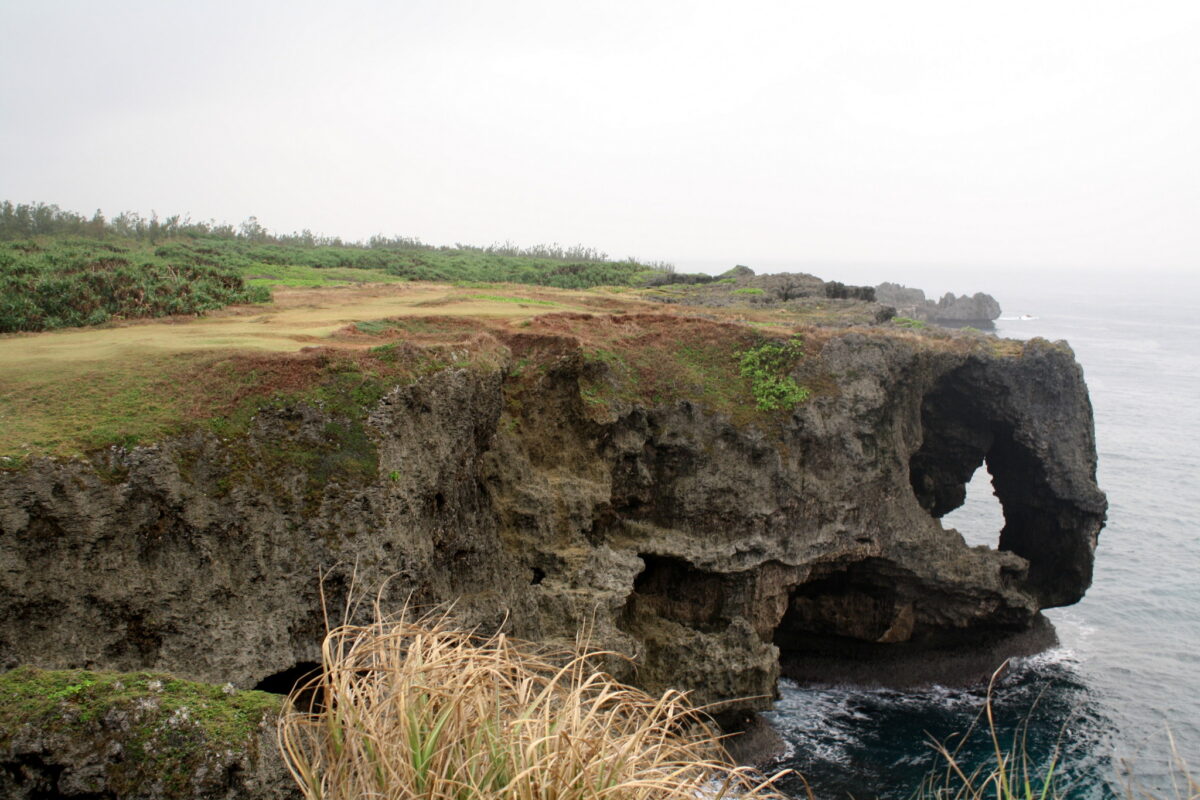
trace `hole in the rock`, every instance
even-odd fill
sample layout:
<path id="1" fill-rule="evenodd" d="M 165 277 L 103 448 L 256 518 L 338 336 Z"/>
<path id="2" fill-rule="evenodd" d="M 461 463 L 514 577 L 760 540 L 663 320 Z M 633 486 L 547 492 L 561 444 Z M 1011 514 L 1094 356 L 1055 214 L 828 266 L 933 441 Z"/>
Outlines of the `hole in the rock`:
<path id="1" fill-rule="evenodd" d="M 910 458 L 910 483 L 920 504 L 934 517 L 942 520 L 944 526 L 957 528 L 968 544 L 995 547 L 1004 523 L 1004 510 L 992 489 L 988 471 L 998 466 L 990 455 L 1004 432 L 998 432 L 981 405 L 979 394 L 966 374 L 952 373 L 941 380 L 923 400 L 921 409 L 922 431 L 921 447 Z M 989 469 L 981 469 L 987 459 Z"/>
<path id="2" fill-rule="evenodd" d="M 444 494 L 440 492 L 437 492 L 434 497 L 434 509 L 439 512 L 443 510 L 446 502 Z"/>
<path id="3" fill-rule="evenodd" d="M 287 696 L 297 689 L 304 689 L 311 680 L 320 673 L 320 664 L 316 662 L 305 661 L 299 662 L 288 668 L 267 676 L 258 682 L 253 689 Z M 314 706 L 318 700 L 316 689 L 309 688 L 300 693 L 297 698 L 297 705 L 302 708 Z"/>
<path id="4" fill-rule="evenodd" d="M 1062 499 L 1049 481 L 1045 456 L 1031 441 L 1029 430 L 1019 436 L 987 375 L 966 367 L 943 377 L 923 399 L 921 411 L 922 437 L 920 447 L 909 459 L 909 478 L 915 497 L 931 516 L 941 519 L 962 506 L 970 494 L 974 501 L 966 513 L 972 520 L 971 525 L 959 525 L 959 517 L 946 522 L 969 536 L 969 543 L 996 541 L 982 525 L 994 531 L 1002 516 L 997 549 L 1015 553 L 1030 563 L 1025 585 L 1037 591 L 1042 608 L 1076 602 L 1091 579 L 1091 543 L 1077 532 L 1094 526 L 1102 511 L 1083 510 L 1076 504 Z M 994 493 L 986 485 L 986 474 L 977 468 L 986 460 Z M 993 496 L 997 499 L 1000 515 L 977 504 L 989 505 Z M 969 482 L 978 489 L 967 490 Z"/>
<path id="5" fill-rule="evenodd" d="M 913 605 L 902 597 L 901 589 L 905 585 L 907 573 L 889 562 L 873 558 L 852 562 L 831 563 L 815 571 L 809 580 L 792 589 L 784 616 L 772 638 L 783 653 L 800 652 L 807 654 L 848 655 L 875 645 L 906 641 L 912 636 L 914 628 Z"/>
<path id="6" fill-rule="evenodd" d="M 635 579 L 633 591 L 627 600 L 623 617 L 629 624 L 642 617 L 653 616 L 669 619 L 699 630 L 718 630 L 726 627 L 729 621 L 722 616 L 722 605 L 726 590 L 724 581 L 720 575 L 695 568 L 684 559 L 652 554 L 639 554 L 646 566 Z"/>
<path id="7" fill-rule="evenodd" d="M 542 568 L 534 566 L 532 570 L 532 574 L 530 582 L 530 585 L 538 585 L 545 579 L 546 573 Z"/>
<path id="8" fill-rule="evenodd" d="M 1003 509 L 996 495 L 991 476 L 986 468 L 981 468 L 976 470 L 970 481 L 966 486 L 966 495 L 963 504 L 943 517 L 942 522 L 944 527 L 957 529 L 969 546 L 983 545 L 994 549 L 997 545 L 999 534 L 1005 523 Z"/>

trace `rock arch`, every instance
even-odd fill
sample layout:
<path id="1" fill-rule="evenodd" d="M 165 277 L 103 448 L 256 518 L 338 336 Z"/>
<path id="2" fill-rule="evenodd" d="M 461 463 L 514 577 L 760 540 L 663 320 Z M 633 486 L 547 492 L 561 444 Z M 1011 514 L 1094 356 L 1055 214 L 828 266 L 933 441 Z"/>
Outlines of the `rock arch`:
<path id="1" fill-rule="evenodd" d="M 1015 553 L 1028 561 L 1027 588 L 1038 597 L 1042 608 L 1076 603 L 1090 584 L 1096 538 L 1104 520 L 1105 500 L 1095 487 L 1095 446 L 1092 428 L 1079 425 L 1079 419 L 1092 419 L 1087 395 L 1079 392 L 1078 366 L 1072 360 L 1060 370 L 1042 368 L 1036 380 L 1013 381 L 1008 372 L 982 368 L 973 361 L 942 376 L 924 396 L 921 407 L 922 441 L 909 460 L 909 480 L 920 505 L 938 519 L 964 503 L 967 484 L 977 468 L 986 464 L 1005 519 L 999 535 L 998 549 Z"/>

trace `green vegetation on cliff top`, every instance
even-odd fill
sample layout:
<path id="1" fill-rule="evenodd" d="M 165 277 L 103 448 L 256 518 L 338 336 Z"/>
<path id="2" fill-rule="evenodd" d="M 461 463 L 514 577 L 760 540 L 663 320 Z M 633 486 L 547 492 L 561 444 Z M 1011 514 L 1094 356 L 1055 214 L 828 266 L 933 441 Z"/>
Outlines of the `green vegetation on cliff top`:
<path id="1" fill-rule="evenodd" d="M 311 233 L 273 235 L 252 218 L 238 227 L 171 217 L 163 220 L 124 213 L 109 222 L 98 212 L 91 219 L 44 204 L 18 205 L 0 202 L 0 331 L 35 331 L 103 323 L 112 320 L 202 313 L 231 304 L 268 301 L 270 286 L 320 286 L 369 282 L 425 281 L 503 282 L 579 289 L 603 285 L 644 285 L 672 272 L 670 265 L 609 259 L 606 254 L 584 247 L 539 246 L 522 248 L 511 245 L 434 247 L 408 237 L 374 237 L 365 243 L 348 243 L 336 238 L 315 236 Z"/>
<path id="2" fill-rule="evenodd" d="M 32 455 L 71 457 L 156 441 L 199 425 L 227 438 L 242 435 L 258 410 L 308 403 L 324 409 L 343 408 L 324 448 L 329 454 L 277 452 L 278 459 L 310 468 L 314 475 L 368 476 L 376 464 L 360 428 L 366 405 L 388 388 L 450 364 L 449 351 L 475 356 L 524 329 L 562 338 L 595 364 L 579 378 L 583 401 L 601 417 L 635 404 L 650 405 L 686 400 L 743 424 L 836 389 L 815 358 L 770 343 L 805 329 L 810 353 L 820 353 L 821 340 L 805 323 L 827 321 L 824 299 L 811 309 L 749 307 L 705 308 L 702 321 L 692 307 L 651 302 L 662 290 L 601 287 L 573 291 L 531 284 L 639 280 L 649 265 L 601 261 L 603 255 L 579 248 L 434 248 L 399 237 L 356 246 L 303 234 L 276 238 L 249 222 L 240 229 L 123 216 L 111 222 L 90 220 L 53 209 L 0 203 L 0 297 L 17 320 L 15 327 L 134 315 L 205 309 L 206 315 L 118 321 L 102 326 L 0 335 L 0 469 L 19 468 Z M 271 303 L 218 308 L 222 303 L 253 297 L 273 285 Z M 692 276 L 670 276 L 660 264 L 653 281 L 681 279 L 686 285 Z M 894 336 L 939 337 L 938 331 L 895 331 Z M 338 397 L 362 400 L 351 410 Z M 464 341 L 491 335 L 491 345 Z M 334 450 L 352 453 L 350 460 L 330 456 Z M 3 241 L 17 234 L 36 238 Z"/>

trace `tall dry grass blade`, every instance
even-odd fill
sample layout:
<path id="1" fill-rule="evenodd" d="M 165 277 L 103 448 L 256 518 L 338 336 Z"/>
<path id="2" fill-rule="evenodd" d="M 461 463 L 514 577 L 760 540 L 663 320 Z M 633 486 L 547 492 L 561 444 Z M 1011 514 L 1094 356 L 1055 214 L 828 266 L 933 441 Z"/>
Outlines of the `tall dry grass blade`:
<path id="1" fill-rule="evenodd" d="M 364 625 L 343 625 L 330 631 L 322 647 L 324 666 L 311 687 L 321 692 L 322 704 L 307 710 L 294 702 L 281 721 L 280 745 L 297 784 L 309 799 L 398 798 L 412 800 L 719 800 L 727 795 L 774 800 L 781 797 L 768 779 L 726 762 L 719 737 L 678 692 L 668 692 L 656 698 L 618 683 L 595 666 L 615 654 L 592 651 L 553 653 L 504 636 L 457 630 L 445 612 L 412 619 L 405 615 Z"/>

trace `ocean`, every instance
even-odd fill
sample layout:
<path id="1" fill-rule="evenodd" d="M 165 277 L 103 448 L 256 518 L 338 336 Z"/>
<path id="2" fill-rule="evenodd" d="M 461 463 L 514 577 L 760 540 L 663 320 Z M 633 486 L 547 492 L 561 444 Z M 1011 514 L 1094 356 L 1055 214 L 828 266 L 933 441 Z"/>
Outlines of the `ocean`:
<path id="1" fill-rule="evenodd" d="M 1078 605 L 1047 611 L 1061 644 L 1048 652 L 1014 661 L 993 690 L 993 709 L 1002 745 L 1021 743 L 1032 767 L 1041 768 L 1055 758 L 1059 789 L 1068 798 L 1129 797 L 1130 781 L 1173 798 L 1172 750 L 1200 772 L 1200 467 L 1200 320 L 1194 308 L 1200 285 L 1138 277 L 1104 288 L 1102 279 L 1083 280 L 1054 289 L 1038 283 L 978 287 L 998 297 L 1004 310 L 996 332 L 1006 338 L 1068 340 L 1083 367 L 1095 412 L 1099 459 L 1098 482 L 1110 501 L 1107 524 L 1100 535 L 1093 586 Z M 931 688 L 914 691 L 871 690 L 852 687 L 800 687 L 785 681 L 769 720 L 785 738 L 789 751 L 777 766 L 801 771 L 817 797 L 909 798 L 925 776 L 945 764 L 933 749 L 934 741 L 959 748 L 959 762 L 973 766 L 985 762 L 993 747 L 982 719 L 986 689 Z M 943 520 L 972 544 L 995 545 L 1003 519 L 985 468 L 980 468 L 969 485 L 967 503 Z M 805 796 L 804 783 L 790 778 L 782 787 L 794 796 Z"/>

